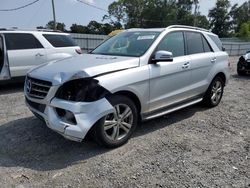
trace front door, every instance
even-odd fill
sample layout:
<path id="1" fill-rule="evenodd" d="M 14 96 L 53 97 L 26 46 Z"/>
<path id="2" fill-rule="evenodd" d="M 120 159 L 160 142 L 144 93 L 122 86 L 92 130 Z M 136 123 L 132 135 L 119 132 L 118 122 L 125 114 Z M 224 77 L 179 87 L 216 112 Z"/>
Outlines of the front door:
<path id="1" fill-rule="evenodd" d="M 0 80 L 3 80 L 10 79 L 10 73 L 8 59 L 6 48 L 5 39 L 3 35 L 1 33 L 0 35 Z"/>
<path id="2" fill-rule="evenodd" d="M 190 57 L 186 56 L 185 47 L 184 32 L 173 32 L 166 35 L 165 38 L 161 41 L 156 50 L 157 51 L 163 50 L 168 51 L 173 53 L 173 62 L 159 62 L 156 64 L 150 64 L 150 110 L 151 112 L 168 106 L 176 104 L 185 100 L 188 98 L 189 87 L 191 84 L 191 72 Z"/>

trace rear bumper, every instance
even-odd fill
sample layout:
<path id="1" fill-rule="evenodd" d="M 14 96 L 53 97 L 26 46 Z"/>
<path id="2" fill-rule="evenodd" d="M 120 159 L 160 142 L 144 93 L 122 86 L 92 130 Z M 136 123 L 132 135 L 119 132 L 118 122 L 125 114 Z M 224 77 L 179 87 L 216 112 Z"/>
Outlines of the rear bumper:
<path id="1" fill-rule="evenodd" d="M 43 118 L 49 128 L 57 132 L 63 136 L 67 139 L 80 142 L 84 139 L 88 132 L 95 123 L 104 116 L 114 112 L 113 106 L 104 98 L 100 100 L 93 102 L 89 103 L 81 102 L 72 102 L 59 99 L 56 98 L 52 99 L 50 103 L 46 105 L 37 103 L 30 98 L 26 97 L 26 104 L 32 112 L 37 114 Z M 58 114 L 57 109 L 64 110 L 72 113 L 75 119 L 74 123 L 64 120 L 66 119 L 62 115 Z"/>

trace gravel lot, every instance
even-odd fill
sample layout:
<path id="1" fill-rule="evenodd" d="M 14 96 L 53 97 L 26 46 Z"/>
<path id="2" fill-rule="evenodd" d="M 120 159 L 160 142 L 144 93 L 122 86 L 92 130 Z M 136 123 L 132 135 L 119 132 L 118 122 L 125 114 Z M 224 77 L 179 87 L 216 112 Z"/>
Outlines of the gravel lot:
<path id="1" fill-rule="evenodd" d="M 235 69 L 237 58 L 231 58 L 232 68 L 232 77 L 229 84 L 226 88 L 223 100 L 219 106 L 209 110 L 199 105 L 193 106 L 154 120 L 142 123 L 137 129 L 133 138 L 125 145 L 117 149 L 109 150 L 100 147 L 90 140 L 82 143 L 69 142 L 46 127 L 42 122 L 33 117 L 24 104 L 24 99 L 22 91 L 22 84 L 18 84 L 0 87 L 0 187 L 179 187 L 250 187 L 250 77 L 237 77 Z"/>

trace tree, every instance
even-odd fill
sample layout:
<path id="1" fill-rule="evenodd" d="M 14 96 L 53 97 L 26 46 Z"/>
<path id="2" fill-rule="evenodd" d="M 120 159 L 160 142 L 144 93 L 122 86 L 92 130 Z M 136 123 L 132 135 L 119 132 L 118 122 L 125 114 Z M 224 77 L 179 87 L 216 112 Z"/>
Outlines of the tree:
<path id="1" fill-rule="evenodd" d="M 240 6 L 237 5 L 239 4 L 236 4 L 231 8 L 230 15 L 232 18 L 232 22 L 233 28 L 236 34 L 237 33 L 238 33 L 242 24 L 248 22 L 250 19 L 250 0 L 248 0 L 248 1 L 244 3 Z"/>
<path id="2" fill-rule="evenodd" d="M 192 10 L 193 2 L 195 1 L 189 0 L 179 0 L 177 3 L 177 21 L 176 19 L 177 24 L 187 25 L 191 25 L 192 26 L 194 22 L 194 15 L 192 15 Z"/>
<path id="3" fill-rule="evenodd" d="M 107 35 L 113 31 L 114 30 L 121 29 L 122 27 L 120 23 L 114 23 L 113 25 L 108 23 L 101 23 L 94 21 L 90 21 L 88 25 L 86 26 L 76 24 L 72 24 L 72 26 L 70 28 L 70 32 L 75 33 L 93 34 L 98 34 Z"/>
<path id="4" fill-rule="evenodd" d="M 166 27 L 170 25 L 175 24 L 176 18 L 176 9 L 177 11 L 175 0 L 159 0 L 151 1 L 153 0 L 149 1 L 148 1 L 143 12 L 142 17 L 143 17 L 142 20 L 143 21 L 141 27 L 148 28 L 162 27 Z"/>
<path id="5" fill-rule="evenodd" d="M 138 27 L 150 28 L 153 27 L 166 27 L 173 24 L 193 25 L 195 16 L 192 13 L 194 2 L 197 8 L 198 6 L 198 0 L 119 0 L 114 2 L 109 5 L 109 14 L 104 16 L 104 19 L 108 19 L 111 24 L 114 20 L 125 25 L 125 28 Z M 200 17 L 199 23 L 205 21 L 204 17 Z"/>
<path id="6" fill-rule="evenodd" d="M 72 24 L 72 26 L 70 28 L 71 33 L 89 33 L 88 27 L 81 25 L 76 24 Z"/>
<path id="7" fill-rule="evenodd" d="M 66 27 L 64 23 L 57 22 L 56 27 L 56 29 L 64 32 L 66 31 L 65 27 Z M 49 21 L 46 26 L 47 29 L 52 29 L 53 31 L 54 27 L 54 21 Z"/>
<path id="8" fill-rule="evenodd" d="M 239 35 L 238 36 L 243 39 L 245 40 L 249 40 L 250 38 L 250 21 L 246 23 L 243 23 L 240 28 Z"/>
<path id="9" fill-rule="evenodd" d="M 195 26 L 206 29 L 209 29 L 209 22 L 206 16 L 202 15 L 201 16 L 198 12 L 198 15 L 196 17 L 196 21 Z"/>
<path id="10" fill-rule="evenodd" d="M 42 26 L 38 26 L 35 28 L 40 29 L 46 29 L 46 28 Z"/>
<path id="11" fill-rule="evenodd" d="M 229 35 L 229 31 L 231 28 L 230 14 L 229 12 L 230 4 L 229 0 L 217 0 L 216 5 L 213 9 L 209 10 L 209 12 L 208 16 L 210 20 L 210 27 L 212 28 L 212 32 L 216 33 L 219 37 L 228 37 Z"/>
<path id="12" fill-rule="evenodd" d="M 103 29 L 103 25 L 101 23 L 94 21 L 90 21 L 88 25 L 87 26 L 87 27 L 89 31 L 89 33 L 94 34 L 103 34 L 103 30 L 101 29 Z"/>

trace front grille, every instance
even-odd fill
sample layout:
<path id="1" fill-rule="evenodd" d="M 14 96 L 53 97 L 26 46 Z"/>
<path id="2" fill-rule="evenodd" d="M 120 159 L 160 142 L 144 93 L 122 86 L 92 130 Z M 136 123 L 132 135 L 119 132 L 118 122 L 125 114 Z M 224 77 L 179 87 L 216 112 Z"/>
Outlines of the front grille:
<path id="1" fill-rule="evenodd" d="M 41 80 L 29 77 L 27 77 L 25 84 L 26 92 L 29 97 L 39 99 L 44 99 L 47 95 L 52 85 L 52 83 L 48 81 Z"/>
<path id="2" fill-rule="evenodd" d="M 40 112 L 44 113 L 46 106 L 47 105 L 36 103 L 34 102 L 29 100 L 29 99 L 26 98 L 26 101 L 29 106 L 39 111 Z"/>

